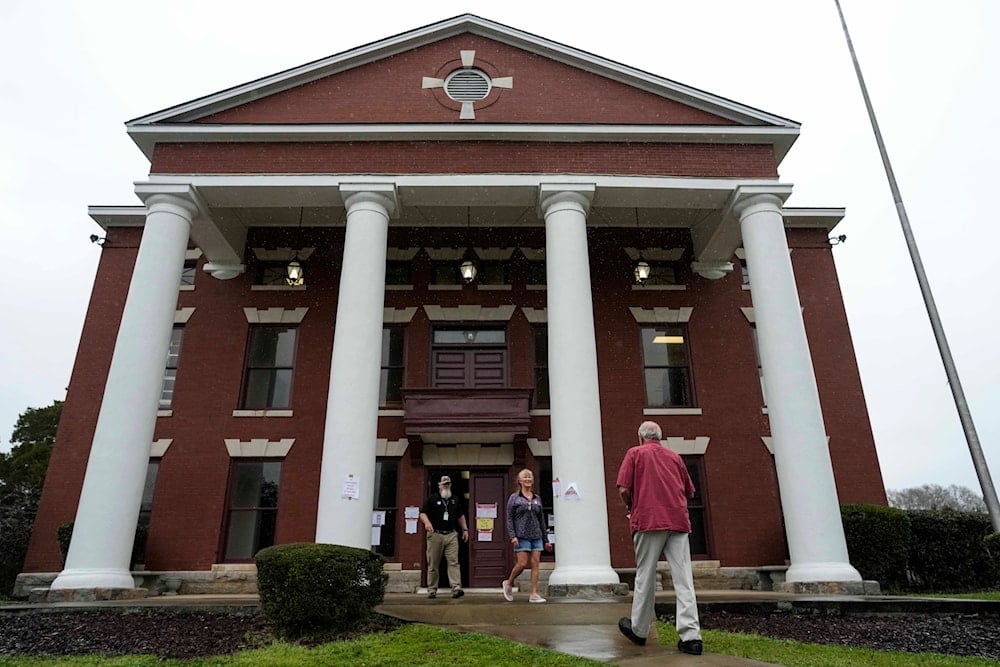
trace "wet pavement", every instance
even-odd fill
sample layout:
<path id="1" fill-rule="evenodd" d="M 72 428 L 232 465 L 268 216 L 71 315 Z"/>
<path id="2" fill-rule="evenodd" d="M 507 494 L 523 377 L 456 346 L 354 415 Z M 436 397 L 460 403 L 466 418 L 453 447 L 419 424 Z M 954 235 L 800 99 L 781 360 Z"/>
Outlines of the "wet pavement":
<path id="1" fill-rule="evenodd" d="M 674 647 L 659 645 L 654 625 L 645 646 L 640 647 L 627 640 L 619 631 L 617 625 L 619 618 L 630 615 L 631 596 L 609 600 L 586 600 L 549 598 L 545 604 L 529 604 L 526 595 L 517 595 L 513 603 L 505 602 L 499 589 L 493 590 L 470 591 L 460 600 L 442 599 L 428 601 L 424 595 L 388 595 L 378 611 L 404 620 L 445 627 L 457 631 L 489 634 L 518 642 L 617 665 L 636 667 L 648 665 L 677 666 L 764 666 L 768 664 L 709 652 L 711 647 L 701 656 L 684 655 Z M 741 594 L 731 591 L 720 592 L 726 596 L 708 594 L 714 598 L 736 601 L 746 600 L 749 594 L 755 600 L 776 602 L 789 596 L 765 593 Z M 673 604 L 672 593 L 657 594 L 657 603 Z"/>

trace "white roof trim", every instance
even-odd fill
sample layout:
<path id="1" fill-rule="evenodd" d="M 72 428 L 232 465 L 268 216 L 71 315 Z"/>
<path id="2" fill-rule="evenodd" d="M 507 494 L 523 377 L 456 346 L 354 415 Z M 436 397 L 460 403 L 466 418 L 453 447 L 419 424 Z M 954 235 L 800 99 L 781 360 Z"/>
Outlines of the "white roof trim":
<path id="1" fill-rule="evenodd" d="M 347 70 L 453 36 L 468 32 L 535 53 L 583 70 L 710 112 L 738 123 L 773 125 L 798 129 L 797 122 L 750 107 L 550 40 L 469 14 L 465 14 L 346 51 L 128 121 L 126 125 L 131 127 L 168 121 L 188 122 L 343 71 Z"/>
<path id="2" fill-rule="evenodd" d="M 778 163 L 782 160 L 798 136 L 798 128 L 765 126 L 617 125 L 593 125 L 443 124 L 245 125 L 184 124 L 128 126 L 128 134 L 150 160 L 155 144 L 170 142 L 297 142 L 374 141 L 454 141 L 635 142 L 664 143 L 725 143 L 774 144 Z"/>

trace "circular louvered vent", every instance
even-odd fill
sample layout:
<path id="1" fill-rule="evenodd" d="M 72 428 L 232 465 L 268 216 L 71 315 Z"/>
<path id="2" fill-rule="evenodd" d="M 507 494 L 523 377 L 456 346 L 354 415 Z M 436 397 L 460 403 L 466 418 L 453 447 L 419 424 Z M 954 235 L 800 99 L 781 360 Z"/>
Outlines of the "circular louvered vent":
<path id="1" fill-rule="evenodd" d="M 487 97 L 491 89 L 490 78 L 483 72 L 473 69 L 461 69 L 448 76 L 445 82 L 445 91 L 452 100 L 463 102 L 473 102 L 481 100 Z"/>

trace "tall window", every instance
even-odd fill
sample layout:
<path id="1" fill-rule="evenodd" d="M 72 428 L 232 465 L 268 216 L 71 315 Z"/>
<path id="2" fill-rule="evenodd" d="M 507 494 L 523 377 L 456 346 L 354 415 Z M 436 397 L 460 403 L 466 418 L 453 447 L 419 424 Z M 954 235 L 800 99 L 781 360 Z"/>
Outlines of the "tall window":
<path id="1" fill-rule="evenodd" d="M 390 260 L 386 264 L 386 270 L 385 283 L 388 285 L 412 285 L 412 261 Z"/>
<path id="2" fill-rule="evenodd" d="M 167 354 L 166 365 L 161 390 L 161 395 L 159 401 L 159 408 L 166 410 L 171 408 L 183 333 L 183 327 L 179 326 L 175 326 L 172 331 Z"/>
<path id="3" fill-rule="evenodd" d="M 546 275 L 546 265 L 544 261 L 532 261 L 527 262 L 528 273 L 527 280 L 527 285 L 545 285 L 547 280 Z"/>
<path id="4" fill-rule="evenodd" d="M 404 362 L 404 337 L 405 329 L 398 327 L 385 327 L 382 332 L 380 385 L 379 392 L 379 406 L 400 405 L 402 400 L 400 391 L 403 385 L 405 367 Z"/>
<path id="5" fill-rule="evenodd" d="M 439 285 L 462 285 L 463 281 L 459 270 L 460 262 L 456 261 L 447 262 L 441 261 L 432 263 L 432 284 Z"/>
<path id="6" fill-rule="evenodd" d="M 384 522 L 379 529 L 380 541 L 372 547 L 375 552 L 385 557 L 391 557 L 395 555 L 395 543 L 396 525 L 398 514 L 397 502 L 398 472 L 398 463 L 394 461 L 384 461 L 380 460 L 376 462 L 374 496 L 374 512 L 384 513 Z"/>
<path id="7" fill-rule="evenodd" d="M 502 261 L 481 261 L 478 268 L 477 283 L 484 285 L 503 285 L 508 284 L 508 262 Z"/>
<path id="8" fill-rule="evenodd" d="M 153 500 L 160 461 L 159 459 L 151 459 L 148 463 L 137 525 L 137 533 L 133 548 L 133 563 L 145 563 L 145 555 L 146 535 L 148 535 Z"/>
<path id="9" fill-rule="evenodd" d="M 249 340 L 242 406 L 245 409 L 280 409 L 290 407 L 290 402 L 297 334 L 296 327 L 270 326 L 251 327 Z"/>
<path id="10" fill-rule="evenodd" d="M 689 543 L 690 551 L 693 556 L 701 556 L 708 557 L 710 553 L 707 531 L 705 476 L 704 471 L 704 456 L 682 456 L 689 474 L 696 488 L 695 496 L 688 501 L 688 509 L 692 530 L 689 536 Z"/>
<path id="11" fill-rule="evenodd" d="M 534 367 L 533 371 L 534 389 L 533 401 L 536 406 L 548 406 L 550 402 L 549 385 L 547 342 L 547 326 L 534 326 L 533 330 L 534 352 Z"/>
<path id="12" fill-rule="evenodd" d="M 182 271 L 180 285 L 183 286 L 193 286 L 195 282 L 196 272 L 197 260 L 185 260 Z"/>
<path id="13" fill-rule="evenodd" d="M 751 325 L 751 329 L 758 374 L 763 402 L 763 406 L 767 407 L 767 400 L 764 382 L 763 372 L 760 354 L 759 342 L 758 337 L 758 333 L 755 325 Z"/>
<path id="14" fill-rule="evenodd" d="M 642 340 L 647 407 L 685 407 L 694 405 L 687 330 L 684 325 L 668 325 L 653 327 L 642 327 Z"/>
<path id="15" fill-rule="evenodd" d="M 287 261 L 278 262 L 274 261 L 262 262 L 257 264 L 257 270 L 254 284 L 259 285 L 270 285 L 288 287 Z"/>
<path id="16" fill-rule="evenodd" d="M 258 461 L 236 460 L 232 466 L 228 499 L 227 524 L 224 561 L 249 561 L 260 549 L 274 545 L 281 469 L 281 461 Z"/>

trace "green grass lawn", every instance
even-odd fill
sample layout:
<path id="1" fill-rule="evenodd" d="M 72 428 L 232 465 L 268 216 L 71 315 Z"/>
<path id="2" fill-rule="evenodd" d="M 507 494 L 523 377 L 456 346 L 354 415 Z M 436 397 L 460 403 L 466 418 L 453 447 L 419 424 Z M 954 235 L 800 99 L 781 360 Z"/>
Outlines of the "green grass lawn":
<path id="1" fill-rule="evenodd" d="M 791 667 L 897 667 L 902 664 L 911 667 L 996 667 L 996 661 L 983 658 L 960 657 L 939 654 L 894 652 L 806 643 L 768 638 L 759 635 L 707 630 L 702 630 L 706 651 L 734 656 Z M 657 630 L 661 643 L 670 646 L 676 645 L 678 637 L 673 626 L 657 620 Z"/>

